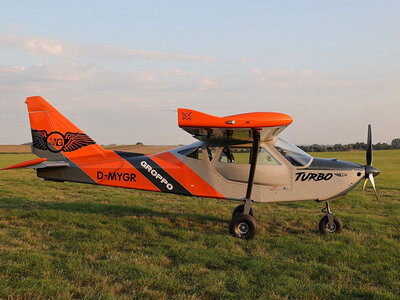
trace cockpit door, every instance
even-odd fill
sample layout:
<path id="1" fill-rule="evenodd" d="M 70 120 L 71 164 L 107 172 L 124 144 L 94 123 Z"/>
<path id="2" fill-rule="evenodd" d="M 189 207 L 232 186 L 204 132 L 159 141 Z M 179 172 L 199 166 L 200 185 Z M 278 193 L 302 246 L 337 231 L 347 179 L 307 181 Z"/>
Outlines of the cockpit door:
<path id="1" fill-rule="evenodd" d="M 217 151 L 214 166 L 218 173 L 227 179 L 233 181 L 247 183 L 249 176 L 251 156 L 251 147 L 247 146 L 235 146 L 233 147 L 225 147 L 221 148 Z M 255 176 L 255 184 L 278 188 L 283 187 L 289 188 L 291 181 L 291 172 L 287 165 L 283 164 L 265 145 L 260 145 Z"/>

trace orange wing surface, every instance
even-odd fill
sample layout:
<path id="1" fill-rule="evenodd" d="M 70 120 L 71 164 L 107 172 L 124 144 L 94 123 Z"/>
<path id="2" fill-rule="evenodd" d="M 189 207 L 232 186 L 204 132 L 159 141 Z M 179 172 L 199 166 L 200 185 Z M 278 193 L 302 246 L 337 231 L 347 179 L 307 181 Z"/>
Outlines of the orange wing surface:
<path id="1" fill-rule="evenodd" d="M 221 144 L 242 143 L 251 142 L 253 138 L 252 131 L 255 129 L 259 131 L 261 140 L 267 140 L 277 135 L 289 125 L 293 122 L 292 118 L 285 114 L 273 112 L 257 112 L 233 115 L 224 117 L 217 117 L 193 110 L 180 108 L 178 111 L 178 126 L 199 140 L 206 141 L 211 144 Z"/>
<path id="2" fill-rule="evenodd" d="M 257 112 L 240 114 L 223 117 L 217 117 L 193 110 L 180 108 L 178 111 L 178 121 L 179 127 L 190 127 L 213 128 L 260 128 L 267 127 L 286 126 L 292 123 L 293 119 L 289 116 L 285 114 L 273 112 Z"/>

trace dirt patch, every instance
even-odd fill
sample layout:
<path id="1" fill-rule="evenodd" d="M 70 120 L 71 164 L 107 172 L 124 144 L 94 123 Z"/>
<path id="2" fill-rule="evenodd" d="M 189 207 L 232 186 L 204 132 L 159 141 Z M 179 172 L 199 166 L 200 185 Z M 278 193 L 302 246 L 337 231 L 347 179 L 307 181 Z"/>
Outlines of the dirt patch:
<path id="1" fill-rule="evenodd" d="M 0 145 L 0 153 L 5 154 L 24 153 L 31 153 L 31 146 L 27 145 Z"/>

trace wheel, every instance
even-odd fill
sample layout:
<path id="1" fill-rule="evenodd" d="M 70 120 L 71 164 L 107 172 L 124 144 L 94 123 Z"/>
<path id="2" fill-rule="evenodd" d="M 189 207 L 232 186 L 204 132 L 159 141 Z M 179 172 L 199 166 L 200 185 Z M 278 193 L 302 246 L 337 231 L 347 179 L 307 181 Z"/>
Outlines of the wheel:
<path id="1" fill-rule="evenodd" d="M 243 213 L 244 209 L 244 205 L 243 204 L 238 206 L 233 210 L 232 216 L 232 220 L 237 214 L 242 213 Z M 250 208 L 250 210 L 249 214 L 254 217 L 254 212 L 252 208 Z"/>
<path id="2" fill-rule="evenodd" d="M 343 228 L 343 224 L 341 220 L 336 216 L 333 216 L 333 225 L 331 228 L 329 225 L 329 221 L 328 216 L 324 216 L 320 221 L 319 225 L 319 229 L 322 234 L 333 233 L 339 233 L 341 232 Z"/>
<path id="3" fill-rule="evenodd" d="M 257 227 L 255 219 L 253 216 L 247 214 L 239 213 L 233 217 L 229 225 L 229 229 L 230 233 L 232 236 L 244 239 L 252 239 L 255 235 L 257 231 Z"/>

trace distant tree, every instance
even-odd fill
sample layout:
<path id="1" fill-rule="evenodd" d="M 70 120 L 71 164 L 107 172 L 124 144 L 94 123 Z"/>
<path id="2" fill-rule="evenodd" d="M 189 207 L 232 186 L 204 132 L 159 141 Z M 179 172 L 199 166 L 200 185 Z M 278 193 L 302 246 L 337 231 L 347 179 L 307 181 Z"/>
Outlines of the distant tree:
<path id="1" fill-rule="evenodd" d="M 396 149 L 400 149 L 400 138 L 395 138 L 397 139 L 393 139 L 391 143 L 392 148 Z"/>
<path id="2" fill-rule="evenodd" d="M 142 146 L 145 145 L 141 142 L 138 142 L 134 145 L 138 146 Z"/>
<path id="3" fill-rule="evenodd" d="M 391 149 L 391 145 L 390 145 L 386 143 L 376 143 L 378 144 L 374 144 L 373 148 L 376 150 L 387 150 Z"/>
<path id="4" fill-rule="evenodd" d="M 340 151 L 363 150 L 367 150 L 367 145 L 363 142 L 358 142 L 354 143 L 346 144 L 344 145 L 340 144 L 336 144 L 332 146 L 323 145 L 315 144 L 309 145 L 305 145 L 297 146 L 301 149 L 306 152 L 315 152 L 336 151 Z M 391 144 L 385 143 L 377 143 L 373 145 L 373 150 L 381 150 L 400 149 L 400 137 L 392 140 Z"/>
<path id="5" fill-rule="evenodd" d="M 323 151 L 323 147 L 321 145 L 317 144 L 314 144 L 310 146 L 313 152 L 321 152 Z"/>
<path id="6" fill-rule="evenodd" d="M 334 151 L 343 151 L 343 147 L 342 144 L 335 144 L 333 147 Z"/>

